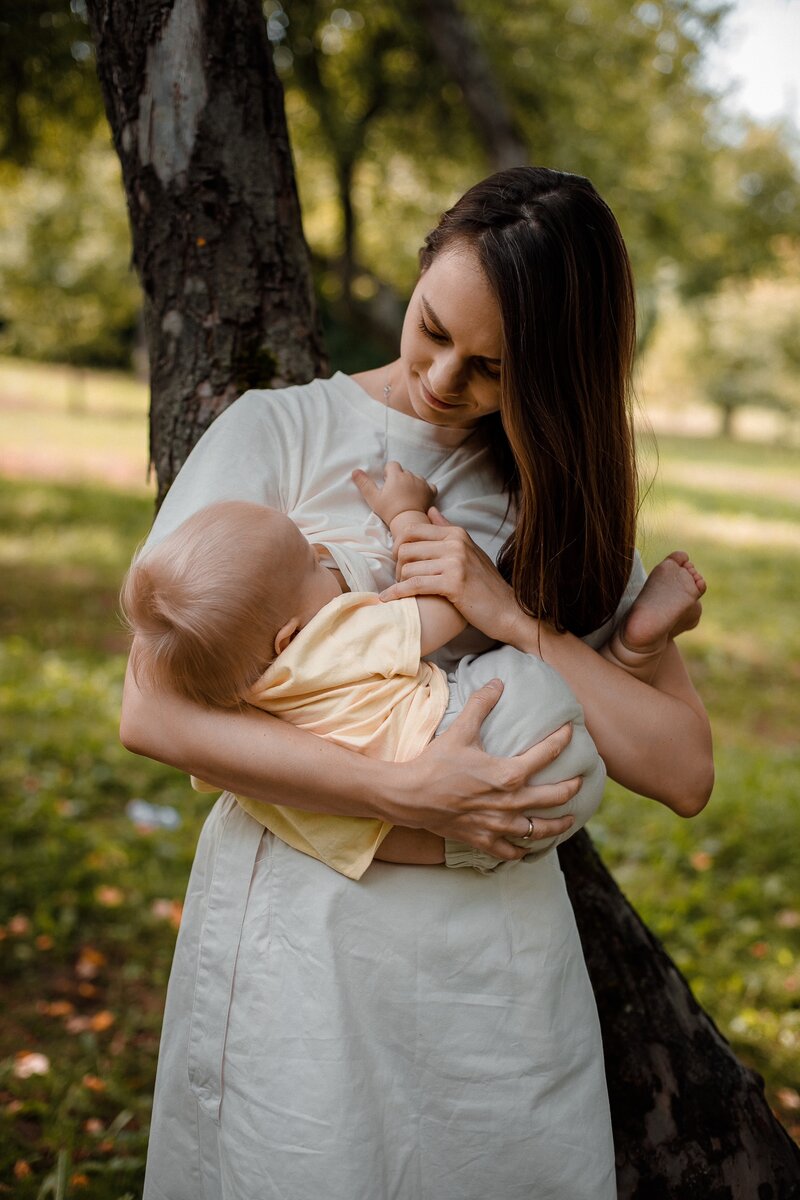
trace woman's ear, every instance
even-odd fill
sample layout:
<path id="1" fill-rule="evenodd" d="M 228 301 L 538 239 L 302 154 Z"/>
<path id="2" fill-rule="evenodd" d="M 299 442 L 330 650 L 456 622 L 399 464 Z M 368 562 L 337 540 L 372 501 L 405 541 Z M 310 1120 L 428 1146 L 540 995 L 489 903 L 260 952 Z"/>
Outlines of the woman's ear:
<path id="1" fill-rule="evenodd" d="M 300 622 L 297 617 L 293 617 L 277 632 L 274 643 L 275 656 L 279 655 L 289 645 L 291 641 L 300 629 Z"/>

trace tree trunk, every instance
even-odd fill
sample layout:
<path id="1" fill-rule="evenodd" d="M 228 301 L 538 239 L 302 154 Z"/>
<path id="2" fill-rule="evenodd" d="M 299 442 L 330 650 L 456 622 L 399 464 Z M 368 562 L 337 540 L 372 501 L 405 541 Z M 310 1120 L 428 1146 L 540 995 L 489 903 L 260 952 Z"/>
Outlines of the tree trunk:
<path id="1" fill-rule="evenodd" d="M 558 849 L 600 1014 L 616 1151 L 619 1200 L 794 1200 L 800 1196 L 800 1151 L 773 1115 L 765 1098 L 762 1078 L 738 1062 L 730 1046 L 694 998 L 684 978 L 626 900 L 597 855 L 586 832 L 581 832 Z"/>
<path id="2" fill-rule="evenodd" d="M 250 386 L 268 387 L 308 381 L 324 367 L 324 357 L 297 197 L 280 85 L 275 73 L 259 0 L 229 0 L 223 5 L 200 0 L 138 0 L 89 0 L 88 7 L 96 42 L 99 78 L 123 173 L 133 239 L 133 258 L 144 289 L 146 334 L 151 370 L 150 453 L 157 474 L 159 503 L 198 437 L 235 397 Z"/>
<path id="3" fill-rule="evenodd" d="M 240 390 L 254 383 L 264 386 L 307 379 L 319 368 L 322 358 L 283 114 L 281 91 L 274 76 L 258 0 L 231 0 L 219 10 L 201 0 L 143 0 L 135 7 L 122 0 L 88 0 L 97 39 L 99 69 L 128 194 L 136 262 L 147 294 L 148 337 L 153 373 L 152 402 L 153 453 L 162 493 L 199 435 Z M 800 1153 L 768 1110 L 759 1078 L 740 1065 L 708 1016 L 697 1006 L 680 974 L 626 902 L 582 832 L 560 850 L 600 1011 L 615 1132 L 620 1200 L 794 1200 L 800 1196 Z"/>
<path id="4" fill-rule="evenodd" d="M 417 17 L 426 27 L 437 54 L 452 79 L 460 88 L 474 128 L 480 139 L 491 167 L 496 171 L 529 162 L 528 148 L 467 15 L 455 0 L 414 0 Z"/>

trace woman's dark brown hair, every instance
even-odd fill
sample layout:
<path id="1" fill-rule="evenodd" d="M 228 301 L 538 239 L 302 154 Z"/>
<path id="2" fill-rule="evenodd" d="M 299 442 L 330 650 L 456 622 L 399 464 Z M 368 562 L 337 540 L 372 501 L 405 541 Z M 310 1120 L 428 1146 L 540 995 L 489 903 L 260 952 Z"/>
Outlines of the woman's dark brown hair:
<path id="1" fill-rule="evenodd" d="M 543 168 L 521 167 L 499 172 L 470 189 L 429 234 L 419 256 L 424 270 L 442 250 L 468 244 L 477 254 L 500 307 L 503 330 L 500 414 L 488 418 L 490 445 L 517 512 L 516 528 L 502 549 L 498 565 L 525 611 L 580 636 L 600 626 L 616 610 L 631 571 L 636 526 L 637 488 L 629 399 L 635 336 L 635 301 L 632 274 L 625 245 L 613 214 L 586 178 Z"/>

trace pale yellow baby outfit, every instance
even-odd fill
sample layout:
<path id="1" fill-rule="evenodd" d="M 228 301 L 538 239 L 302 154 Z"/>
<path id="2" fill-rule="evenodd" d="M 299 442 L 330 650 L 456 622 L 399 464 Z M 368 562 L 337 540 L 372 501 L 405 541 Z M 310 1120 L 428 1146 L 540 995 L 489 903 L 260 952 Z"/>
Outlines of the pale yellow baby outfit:
<path id="1" fill-rule="evenodd" d="M 417 757 L 436 731 L 448 705 L 449 689 L 444 671 L 420 658 L 421 630 L 417 601 L 412 598 L 382 603 L 373 592 L 345 593 L 326 604 L 277 657 L 243 698 L 252 704 L 302 728 L 365 755 L 387 761 L 405 761 Z M 314 813 L 237 796 L 240 805 L 286 844 L 319 860 L 352 879 L 360 879 L 392 826 L 382 820 Z"/>

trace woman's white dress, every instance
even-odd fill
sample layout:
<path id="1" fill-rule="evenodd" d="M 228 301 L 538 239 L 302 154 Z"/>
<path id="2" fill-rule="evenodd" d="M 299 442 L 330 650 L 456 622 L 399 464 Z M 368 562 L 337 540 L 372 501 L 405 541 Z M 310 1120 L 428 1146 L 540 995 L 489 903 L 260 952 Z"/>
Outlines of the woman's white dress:
<path id="1" fill-rule="evenodd" d="M 357 883 L 276 840 L 224 794 L 212 809 L 198 844 L 168 989 L 143 1200 L 612 1200 L 616 1195 L 611 1135 L 597 1015 L 570 904 L 555 852 L 484 875 L 468 870 L 375 863 Z M 340 565 L 366 556 L 376 587 L 389 586 L 394 569 L 383 525 L 367 508 L 349 476 L 358 465 L 379 478 L 387 456 L 438 484 L 438 505 L 494 558 L 509 530 L 506 508 L 487 453 L 474 438 L 396 413 L 386 411 L 346 375 L 302 387 L 246 394 L 218 419 L 195 449 L 165 501 L 150 536 L 153 544 L 202 505 L 226 498 L 250 499 L 282 508 L 310 539 L 341 547 Z M 488 648 L 483 636 L 469 629 L 438 660 L 446 668 L 463 654 Z M 620 614 L 641 586 L 644 575 L 638 560 Z M 608 629 L 586 640 L 598 645 Z"/>

